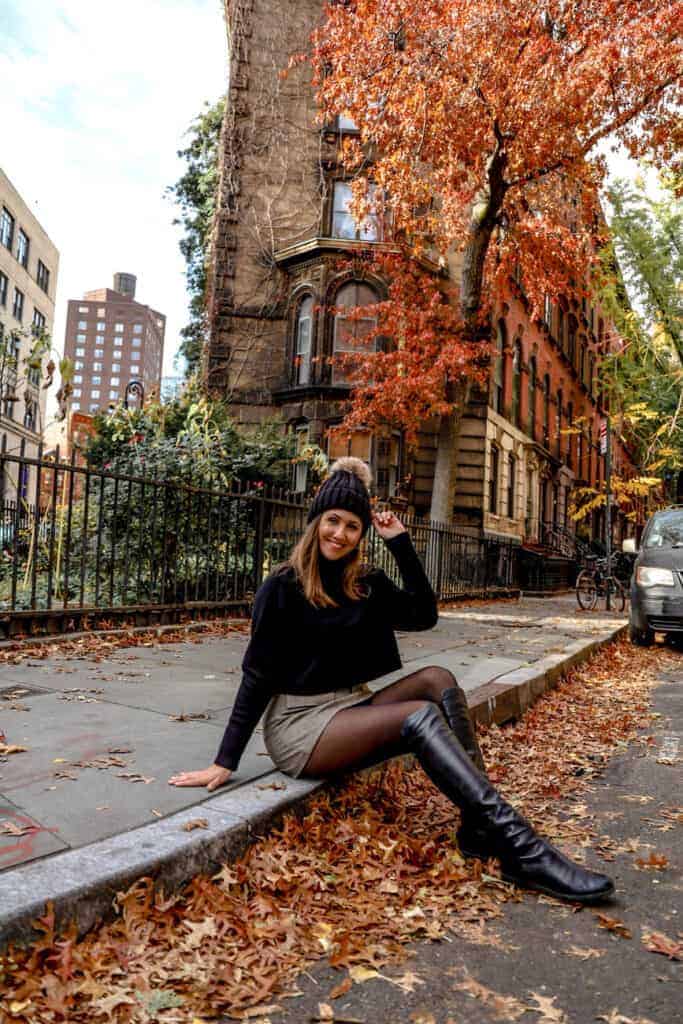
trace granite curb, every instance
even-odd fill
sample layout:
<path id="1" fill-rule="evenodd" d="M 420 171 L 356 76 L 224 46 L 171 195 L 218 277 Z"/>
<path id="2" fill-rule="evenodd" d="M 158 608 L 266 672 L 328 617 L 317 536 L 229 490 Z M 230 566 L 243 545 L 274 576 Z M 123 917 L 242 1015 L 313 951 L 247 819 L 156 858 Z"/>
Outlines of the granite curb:
<path id="1" fill-rule="evenodd" d="M 26 944 L 37 936 L 31 924 L 46 913 L 49 903 L 53 908 L 57 930 L 75 922 L 79 936 L 114 911 L 116 895 L 147 875 L 168 893 L 179 888 L 198 873 L 215 871 L 223 862 L 237 859 L 254 839 L 276 826 L 288 810 L 304 811 L 311 798 L 328 786 L 324 781 L 298 780 L 274 771 L 256 780 L 204 800 L 154 823 L 5 872 L 1 881 L 11 883 L 11 891 L 3 891 L 0 903 L 0 951 L 11 942 Z M 506 672 L 468 693 L 468 700 L 477 722 L 502 724 L 520 717 L 543 692 L 554 687 L 573 667 L 591 657 L 601 647 L 617 639 L 628 628 L 622 624 L 596 640 L 576 640 L 557 653 L 545 657 L 531 666 Z M 184 826 L 203 818 L 205 825 L 187 830 Z"/>

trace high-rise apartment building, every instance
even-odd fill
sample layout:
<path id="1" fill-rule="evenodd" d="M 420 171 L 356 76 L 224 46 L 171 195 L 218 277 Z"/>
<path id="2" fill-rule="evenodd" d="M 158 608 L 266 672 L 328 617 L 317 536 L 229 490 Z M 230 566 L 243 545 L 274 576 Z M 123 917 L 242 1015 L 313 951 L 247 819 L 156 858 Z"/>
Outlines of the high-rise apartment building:
<path id="1" fill-rule="evenodd" d="M 86 292 L 82 299 L 69 300 L 66 325 L 64 353 L 74 364 L 73 390 L 70 405 L 70 410 L 92 413 L 105 409 L 123 399 L 127 385 L 132 381 L 141 381 L 147 397 L 154 391 L 158 394 L 160 385 L 166 319 L 163 314 L 135 300 L 136 276 L 118 272 L 114 277 L 113 288 L 104 288 Z"/>
<path id="2" fill-rule="evenodd" d="M 45 424 L 46 391 L 41 388 L 41 367 L 28 362 L 38 336 L 52 334 L 59 258 L 58 250 L 4 172 L 0 168 L 0 441 L 8 453 L 19 454 L 22 446 L 27 457 L 34 458 Z M 22 498 L 27 497 L 30 471 L 29 467 L 23 466 L 23 479 L 14 482 Z M 6 471 L 13 474 L 12 463 Z"/>

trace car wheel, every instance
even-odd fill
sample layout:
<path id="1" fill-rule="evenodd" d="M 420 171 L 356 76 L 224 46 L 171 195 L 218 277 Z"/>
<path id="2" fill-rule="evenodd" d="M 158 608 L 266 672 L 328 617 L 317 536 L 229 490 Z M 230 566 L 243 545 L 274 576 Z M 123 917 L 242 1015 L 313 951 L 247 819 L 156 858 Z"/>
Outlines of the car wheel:
<path id="1" fill-rule="evenodd" d="M 629 634 L 631 642 L 642 647 L 650 647 L 654 642 L 655 637 L 652 629 L 648 628 L 641 630 L 631 626 L 629 630 Z"/>

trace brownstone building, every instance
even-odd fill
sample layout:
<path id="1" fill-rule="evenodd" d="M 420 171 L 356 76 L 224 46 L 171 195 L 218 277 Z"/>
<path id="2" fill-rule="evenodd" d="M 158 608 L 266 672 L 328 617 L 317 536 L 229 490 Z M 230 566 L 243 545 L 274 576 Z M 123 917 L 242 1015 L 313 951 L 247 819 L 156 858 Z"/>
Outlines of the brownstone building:
<path id="1" fill-rule="evenodd" d="M 341 139 L 356 128 L 345 117 L 320 129 L 308 69 L 303 65 L 283 79 L 280 74 L 290 55 L 301 51 L 321 13 L 320 0 L 286 3 L 282 0 L 225 0 L 231 65 L 222 143 L 218 209 L 214 227 L 212 275 L 209 284 L 210 335 L 203 368 L 210 388 L 228 396 L 237 419 L 247 425 L 275 416 L 303 442 L 316 442 L 336 457 L 342 446 L 330 446 L 327 429 L 341 420 L 350 385 L 325 357 L 350 348 L 364 324 L 348 325 L 343 308 L 380 302 L 386 292 L 385 282 L 353 268 L 353 253 L 391 246 L 390 226 L 373 217 L 359 226 L 349 213 L 350 186 L 338 161 Z M 460 434 L 453 522 L 468 532 L 522 543 L 530 550 L 561 550 L 575 529 L 566 515 L 570 490 L 578 484 L 604 485 L 604 461 L 598 450 L 599 428 L 605 417 L 598 396 L 596 367 L 604 347 L 606 326 L 598 307 L 571 304 L 562 296 L 548 296 L 543 321 L 531 322 L 519 284 L 511 279 L 508 294 L 501 295 L 495 325 L 496 349 L 488 390 L 471 400 Z M 429 516 L 439 424 L 425 422 L 417 452 L 407 453 L 400 431 L 390 427 L 376 434 L 358 430 L 349 444 L 350 451 L 371 461 L 378 495 L 390 499 L 399 488 L 411 511 Z M 600 538 L 604 523 L 597 513 L 583 531 Z M 615 467 L 628 470 L 629 454 L 616 446 Z M 297 467 L 294 487 L 305 488 L 305 468 Z M 618 520 L 615 541 L 625 524 Z"/>
<path id="2" fill-rule="evenodd" d="M 82 299 L 69 300 L 66 327 L 64 353 L 74 364 L 73 392 L 70 404 L 71 411 L 91 414 L 123 399 L 126 387 L 132 379 L 142 381 L 147 396 L 154 391 L 159 395 L 166 319 L 163 314 L 135 300 L 136 278 L 130 274 L 118 273 L 114 275 L 113 289 L 104 288 L 86 292 Z"/>

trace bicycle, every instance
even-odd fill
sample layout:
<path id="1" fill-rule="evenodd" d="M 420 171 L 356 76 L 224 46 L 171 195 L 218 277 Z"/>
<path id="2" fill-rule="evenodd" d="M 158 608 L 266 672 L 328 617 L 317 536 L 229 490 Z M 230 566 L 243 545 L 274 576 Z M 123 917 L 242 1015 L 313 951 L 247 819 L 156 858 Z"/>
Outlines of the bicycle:
<path id="1" fill-rule="evenodd" d="M 606 598 L 609 592 L 611 609 L 617 612 L 623 612 L 626 602 L 626 591 L 620 580 L 612 574 L 607 574 L 607 559 L 598 559 L 593 567 L 582 569 L 577 578 L 575 588 L 578 605 L 582 610 L 591 611 L 595 609 L 599 598 Z"/>

